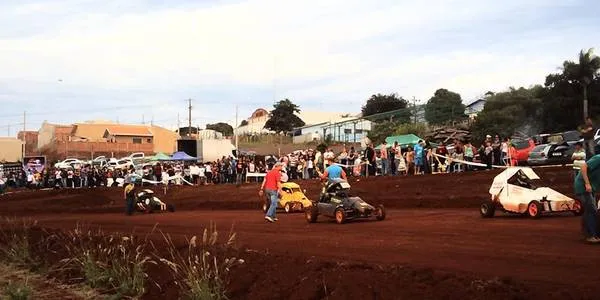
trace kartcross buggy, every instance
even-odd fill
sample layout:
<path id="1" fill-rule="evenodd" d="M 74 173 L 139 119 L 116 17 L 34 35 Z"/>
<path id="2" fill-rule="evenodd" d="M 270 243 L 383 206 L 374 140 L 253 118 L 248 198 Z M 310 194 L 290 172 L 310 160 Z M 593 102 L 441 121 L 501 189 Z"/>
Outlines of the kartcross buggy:
<path id="1" fill-rule="evenodd" d="M 312 223 L 316 222 L 319 215 L 323 215 L 334 219 L 338 224 L 342 224 L 350 220 L 364 218 L 370 218 L 375 217 L 376 220 L 380 221 L 385 219 L 386 215 L 385 209 L 383 205 L 373 206 L 364 201 L 360 198 L 349 195 L 350 184 L 347 181 L 339 179 L 329 184 L 326 184 L 318 202 L 314 202 L 313 205 L 305 210 L 305 217 L 308 223 Z"/>
<path id="2" fill-rule="evenodd" d="M 278 204 L 278 208 L 282 208 L 287 213 L 298 212 L 302 212 L 306 208 L 310 207 L 312 203 L 305 195 L 305 193 L 298 184 L 291 182 L 282 183 L 282 193 L 280 196 L 280 200 Z M 269 208 L 270 204 L 270 200 L 266 196 L 262 208 L 265 213 Z"/>
<path id="3" fill-rule="evenodd" d="M 137 211 L 147 213 L 152 213 L 156 211 L 165 211 L 174 212 L 175 210 L 174 205 L 165 203 L 155 196 L 154 191 L 149 189 L 145 189 L 137 194 L 136 209 Z"/>
<path id="4" fill-rule="evenodd" d="M 580 200 L 575 200 L 547 187 L 538 187 L 540 178 L 530 167 L 509 167 L 495 177 L 492 185 L 489 190 L 492 199 L 484 201 L 481 205 L 480 210 L 481 216 L 487 218 L 493 217 L 497 209 L 510 213 L 527 215 L 533 218 L 539 218 L 543 213 L 562 212 L 571 212 L 576 215 L 582 215 L 582 206 Z"/>

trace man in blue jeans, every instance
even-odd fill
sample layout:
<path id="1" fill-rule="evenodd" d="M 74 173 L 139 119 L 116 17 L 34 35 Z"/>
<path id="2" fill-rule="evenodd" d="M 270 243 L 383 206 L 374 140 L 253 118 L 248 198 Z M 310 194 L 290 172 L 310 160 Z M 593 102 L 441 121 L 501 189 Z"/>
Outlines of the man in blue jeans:
<path id="1" fill-rule="evenodd" d="M 279 200 L 279 196 L 281 193 L 281 169 L 283 165 L 282 163 L 278 162 L 273 167 L 266 175 L 262 183 L 259 195 L 262 197 L 266 191 L 266 193 L 270 201 L 269 208 L 265 217 L 266 220 L 272 223 L 277 221 L 276 215 L 276 211 L 278 204 Z"/>
<path id="2" fill-rule="evenodd" d="M 600 155 L 595 155 L 586 162 L 581 164 L 579 174 L 575 177 L 574 184 L 574 191 L 581 201 L 584 210 L 582 219 L 584 232 L 587 242 L 596 244 L 600 242 L 597 224 L 597 209 L 596 205 L 595 194 L 600 187 Z"/>

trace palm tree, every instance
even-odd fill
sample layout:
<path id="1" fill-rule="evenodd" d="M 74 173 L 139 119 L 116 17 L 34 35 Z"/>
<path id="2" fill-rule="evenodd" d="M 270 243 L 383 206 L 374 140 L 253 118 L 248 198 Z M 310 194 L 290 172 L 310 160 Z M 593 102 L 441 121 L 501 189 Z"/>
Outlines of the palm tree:
<path id="1" fill-rule="evenodd" d="M 564 73 L 571 82 L 576 82 L 583 87 L 583 114 L 584 122 L 587 117 L 589 117 L 588 110 L 587 88 L 594 79 L 600 69 L 600 58 L 593 53 L 594 48 L 590 48 L 586 53 L 581 49 L 579 56 L 579 64 L 571 61 L 565 61 L 563 64 Z"/>

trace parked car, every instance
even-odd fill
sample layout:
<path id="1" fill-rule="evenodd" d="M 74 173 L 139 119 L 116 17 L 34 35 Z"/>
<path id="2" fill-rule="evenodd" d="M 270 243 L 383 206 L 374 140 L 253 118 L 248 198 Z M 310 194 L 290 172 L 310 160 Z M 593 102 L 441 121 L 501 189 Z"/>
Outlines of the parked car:
<path id="1" fill-rule="evenodd" d="M 129 158 L 123 158 L 118 160 L 114 159 L 111 159 L 108 163 L 108 168 L 113 169 L 120 169 L 129 168 L 134 165 L 133 161 Z"/>
<path id="2" fill-rule="evenodd" d="M 550 145 L 548 144 L 542 144 L 536 146 L 530 151 L 529 156 L 527 162 L 527 164 L 531 166 L 548 164 L 548 150 L 550 149 Z"/>
<path id="3" fill-rule="evenodd" d="M 68 158 L 64 160 L 58 162 L 53 166 L 56 168 L 61 169 L 76 168 L 74 167 L 78 165 L 80 166 L 84 164 L 84 162 L 76 158 Z"/>
<path id="4" fill-rule="evenodd" d="M 516 155 L 513 159 L 517 159 L 517 165 L 521 165 L 527 163 L 528 163 L 529 155 L 532 150 L 536 147 L 535 141 L 533 139 L 529 138 L 530 139 L 515 139 L 511 140 L 512 144 L 513 144 L 516 150 Z"/>

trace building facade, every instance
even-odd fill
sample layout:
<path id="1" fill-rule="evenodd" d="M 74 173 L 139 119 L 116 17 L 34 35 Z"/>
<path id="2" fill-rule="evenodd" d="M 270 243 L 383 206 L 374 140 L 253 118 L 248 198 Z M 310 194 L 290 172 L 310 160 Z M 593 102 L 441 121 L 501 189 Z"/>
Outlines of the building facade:
<path id="1" fill-rule="evenodd" d="M 21 162 L 23 158 L 23 141 L 17 138 L 9 137 L 0 137 L 0 162 Z"/>
<path id="2" fill-rule="evenodd" d="M 482 99 L 478 99 L 465 106 L 467 107 L 465 109 L 465 114 L 471 119 L 475 119 L 480 112 L 483 111 L 486 101 L 487 100 Z"/>
<path id="3" fill-rule="evenodd" d="M 371 122 L 367 120 L 355 117 L 346 117 L 340 119 L 335 122 L 327 121 L 294 129 L 294 143 L 304 143 L 329 139 L 334 142 L 353 143 L 361 143 L 371 129 Z"/>

